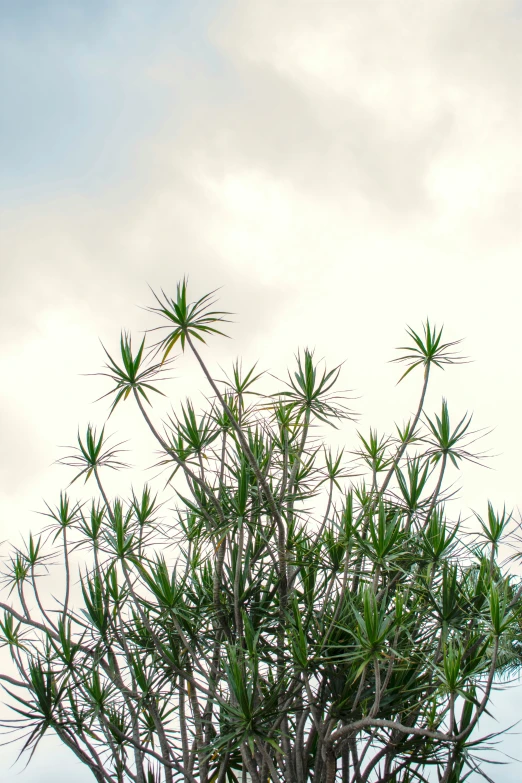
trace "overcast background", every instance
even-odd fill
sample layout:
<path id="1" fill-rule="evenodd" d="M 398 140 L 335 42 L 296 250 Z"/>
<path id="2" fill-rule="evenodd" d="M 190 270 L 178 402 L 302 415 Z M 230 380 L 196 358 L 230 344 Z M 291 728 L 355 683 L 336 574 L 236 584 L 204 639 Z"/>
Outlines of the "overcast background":
<path id="1" fill-rule="evenodd" d="M 522 507 L 521 324 L 521 103 L 522 3 L 505 0 L 218 0 L 212 2 L 152 0 L 0 0 L 1 149 L 0 184 L 1 229 L 0 538 L 20 544 L 21 534 L 40 528 L 43 497 L 51 503 L 71 476 L 53 464 L 61 445 L 74 442 L 77 426 L 105 420 L 108 405 L 91 402 L 106 389 L 100 381 L 80 374 L 98 371 L 104 361 L 99 340 L 114 348 L 122 327 L 139 330 L 151 325 L 150 317 L 136 306 L 152 303 L 147 285 L 171 291 L 185 273 L 195 296 L 221 285 L 221 304 L 238 314 L 229 331 L 234 341 L 215 340 L 206 353 L 214 370 L 240 355 L 280 374 L 299 346 L 309 345 L 330 362 L 345 361 L 343 381 L 356 395 L 361 427 L 387 429 L 411 415 L 420 379 L 412 377 L 396 388 L 397 366 L 388 364 L 407 324 L 417 327 L 426 316 L 445 326 L 448 339 L 465 337 L 464 350 L 474 361 L 436 376 L 426 406 L 433 411 L 447 394 L 454 417 L 472 409 L 477 426 L 494 427 L 484 446 L 492 451 L 491 470 L 471 467 L 454 476 L 463 487 L 458 500 L 464 512 L 483 509 L 489 497 L 497 506 Z M 12 747 L 0 748 L 0 774 L 4 783 L 60 783 L 92 780 L 65 749 L 46 739 L 25 772 Z M 123 408 L 110 420 L 110 428 L 132 439 L 135 465 L 148 465 L 152 448 L 132 411 Z M 484 723 L 484 731 L 504 727 L 522 718 L 520 689 L 495 696 L 497 723 Z M 178 361 L 170 392 L 176 399 L 203 386 L 191 361 Z M 490 773 L 500 783 L 519 781 L 521 765 L 516 763 Z M 500 746 L 514 755 L 520 738 L 511 734 Z M 345 434 L 353 442 L 353 425 Z"/>

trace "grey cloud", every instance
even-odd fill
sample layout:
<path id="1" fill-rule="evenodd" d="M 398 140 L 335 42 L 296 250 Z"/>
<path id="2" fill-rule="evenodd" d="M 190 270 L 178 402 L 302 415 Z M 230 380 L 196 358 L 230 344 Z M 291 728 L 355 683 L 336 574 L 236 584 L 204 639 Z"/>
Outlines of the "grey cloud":
<path id="1" fill-rule="evenodd" d="M 376 206 L 392 210 L 396 217 L 418 214 L 419 209 L 431 210 L 427 175 L 436 162 L 457 141 L 461 127 L 480 140 L 483 128 L 499 117 L 494 132 L 507 133 L 502 120 L 520 124 L 519 99 L 521 52 L 519 45 L 521 21 L 511 2 L 476 4 L 465 0 L 450 4 L 424 4 L 369 2 L 362 8 L 354 2 L 329 6 L 326 14 L 322 4 L 306 4 L 307 14 L 301 13 L 302 3 L 234 3 L 215 27 L 214 38 L 244 75 L 250 88 L 246 97 L 251 112 L 242 114 L 240 122 L 248 125 L 233 137 L 238 149 L 244 144 L 247 159 L 253 153 L 264 154 L 267 167 L 295 176 L 300 186 L 307 177 L 337 196 L 358 189 Z M 320 65 L 332 55 L 334 90 Z M 293 153 L 296 140 L 298 149 L 307 152 L 300 156 Z M 487 157 L 490 150 L 486 143 L 480 151 Z"/>

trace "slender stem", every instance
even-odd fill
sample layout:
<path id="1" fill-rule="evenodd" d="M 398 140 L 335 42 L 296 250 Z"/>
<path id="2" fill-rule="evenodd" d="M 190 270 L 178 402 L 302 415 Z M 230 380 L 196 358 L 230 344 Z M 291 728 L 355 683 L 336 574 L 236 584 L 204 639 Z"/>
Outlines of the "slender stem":
<path id="1" fill-rule="evenodd" d="M 374 663 L 375 689 L 375 693 L 374 702 L 371 709 L 369 713 L 369 717 L 373 718 L 378 714 L 380 706 L 381 696 L 381 679 L 379 663 L 376 657 Z"/>
<path id="2" fill-rule="evenodd" d="M 252 452 L 241 428 L 208 370 L 199 353 L 196 349 L 189 335 L 187 333 L 187 341 L 203 372 L 224 410 L 231 422 L 243 450 L 254 471 L 255 476 L 262 488 L 275 521 L 279 529 L 280 537 L 280 549 L 282 543 L 282 551 L 280 551 L 280 576 L 282 588 L 282 596 L 286 605 L 287 580 L 286 557 L 285 558 L 286 535 L 284 523 L 271 490 Z"/>
<path id="3" fill-rule="evenodd" d="M 189 751 L 187 727 L 187 723 L 185 703 L 185 698 L 186 692 L 184 679 L 180 677 L 179 679 L 178 694 L 178 703 L 181 739 L 182 745 L 183 765 L 187 770 L 189 767 Z"/>
<path id="4" fill-rule="evenodd" d="M 432 495 L 430 505 L 426 514 L 426 520 L 430 520 L 429 519 L 435 508 L 439 497 L 446 468 L 447 464 L 447 453 L 444 451 L 441 462 L 441 466 L 437 483 Z"/>
<path id="5" fill-rule="evenodd" d="M 67 530 L 65 527 L 63 530 L 63 544 L 65 568 L 65 592 L 63 614 L 63 619 L 64 627 L 66 621 L 68 609 L 70 592 L 70 574 L 69 555 L 67 545 Z"/>
<path id="6" fill-rule="evenodd" d="M 146 411 L 137 389 L 133 389 L 135 399 L 142 415 L 146 422 L 151 432 L 163 449 L 176 463 L 184 472 L 186 476 L 199 485 L 212 502 L 222 522 L 224 522 L 224 518 L 221 506 L 208 484 L 189 468 L 184 460 L 180 459 L 176 453 L 161 436 L 157 431 Z"/>
<path id="7" fill-rule="evenodd" d="M 235 563 L 235 567 L 233 591 L 234 599 L 234 611 L 236 630 L 236 638 L 239 643 L 243 635 L 242 620 L 240 606 L 240 584 L 242 572 L 243 554 L 244 523 L 242 517 L 239 521 L 239 532 L 237 548 L 237 553 Z"/>
<path id="8" fill-rule="evenodd" d="M 423 409 L 426 394 L 428 386 L 430 370 L 430 366 L 429 362 L 426 366 L 424 374 L 424 379 L 419 404 L 410 429 L 409 437 L 405 439 L 399 448 L 394 458 L 391 466 L 380 488 L 379 493 L 382 498 L 394 473 L 396 464 L 398 465 L 408 445 L 418 423 Z"/>

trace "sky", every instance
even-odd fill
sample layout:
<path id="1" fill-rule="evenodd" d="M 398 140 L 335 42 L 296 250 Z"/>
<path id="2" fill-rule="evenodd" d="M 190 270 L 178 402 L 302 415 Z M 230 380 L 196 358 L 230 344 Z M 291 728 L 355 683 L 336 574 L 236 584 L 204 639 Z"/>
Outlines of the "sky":
<path id="1" fill-rule="evenodd" d="M 464 338 L 463 350 L 473 361 L 435 376 L 426 407 L 435 411 L 445 395 L 455 418 L 472 410 L 476 426 L 492 429 L 483 446 L 492 453 L 487 468 L 467 467 L 457 475 L 462 511 L 483 510 L 489 498 L 496 506 L 521 507 L 521 413 L 521 139 L 522 3 L 508 0 L 219 0 L 198 1 L 0 0 L 0 283 L 0 345 L 3 372 L 0 387 L 0 539 L 19 543 L 23 534 L 40 527 L 43 498 L 52 502 L 69 478 L 53 463 L 89 420 L 103 425 L 108 405 L 92 401 L 105 390 L 100 379 L 85 376 L 103 366 L 101 342 L 114 348 L 123 327 L 137 334 L 152 323 L 142 307 L 152 303 L 148 286 L 170 292 L 185 274 L 195 297 L 217 287 L 223 308 L 235 312 L 230 341 L 216 340 L 206 353 L 216 373 L 238 356 L 281 375 L 299 347 L 310 346 L 330 363 L 344 362 L 343 381 L 358 397 L 359 427 L 389 430 L 414 410 L 419 381 L 412 376 L 397 387 L 397 367 L 389 363 L 408 323 L 416 329 L 426 317 L 443 326 L 448 339 Z M 91 779 L 58 744 L 49 739 L 24 772 L 12 748 L 0 748 L 0 769 L 5 783 L 84 781 Z M 151 446 L 129 409 L 113 415 L 109 425 L 121 435 L 132 434 L 138 465 Z M 179 400 L 203 387 L 195 365 L 185 358 L 177 367 L 171 391 Z M 522 718 L 520 689 L 497 695 L 496 725 L 504 727 Z M 520 778 L 516 763 L 494 772 L 496 782 L 511 783 Z M 506 736 L 500 747 L 514 753 L 518 737 Z M 345 435 L 355 444 L 353 427 Z"/>

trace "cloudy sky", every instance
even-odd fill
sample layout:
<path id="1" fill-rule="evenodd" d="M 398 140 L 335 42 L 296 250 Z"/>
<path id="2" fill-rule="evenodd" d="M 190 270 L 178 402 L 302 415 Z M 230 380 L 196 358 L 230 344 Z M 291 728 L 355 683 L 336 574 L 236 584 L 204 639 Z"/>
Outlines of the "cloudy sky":
<path id="1" fill-rule="evenodd" d="M 390 428 L 410 415 L 419 388 L 413 376 L 396 388 L 397 367 L 388 363 L 407 323 L 415 327 L 427 316 L 444 326 L 449 339 L 465 338 L 464 350 L 474 361 L 437 376 L 427 402 L 432 411 L 447 394 L 454 417 L 473 410 L 477 426 L 494 428 L 487 440 L 491 469 L 468 468 L 459 475 L 461 508 L 481 510 L 489 497 L 496 505 L 522 506 L 521 325 L 521 79 L 522 2 L 507 0 L 169 0 L 0 0 L 1 125 L 0 130 L 1 287 L 1 359 L 0 538 L 19 542 L 21 534 L 38 529 L 42 498 L 52 501 L 68 478 L 53 462 L 89 419 L 103 424 L 108 406 L 91 402 L 104 390 L 98 380 L 80 375 L 98 370 L 103 361 L 99 340 L 114 347 L 121 327 L 143 330 L 151 320 L 137 305 L 151 304 L 148 285 L 171 291 L 185 273 L 196 296 L 220 285 L 222 305 L 238 314 L 230 330 L 233 341 L 216 341 L 207 354 L 213 367 L 226 365 L 238 354 L 280 373 L 299 346 L 309 345 L 331 362 L 345 361 L 344 381 L 357 395 L 362 428 Z M 0 769 L 5 782 L 91 780 L 58 745 L 49 740 L 24 772 L 12 748 L 0 749 Z M 171 394 L 181 396 L 202 386 L 191 361 L 179 363 Z M 497 696 L 499 727 L 522 718 L 519 693 Z M 125 436 L 136 421 L 125 409 L 111 420 L 111 426 Z M 495 773 L 501 783 L 520 779 L 515 765 Z M 502 747 L 513 751 L 518 738 L 506 738 Z"/>

